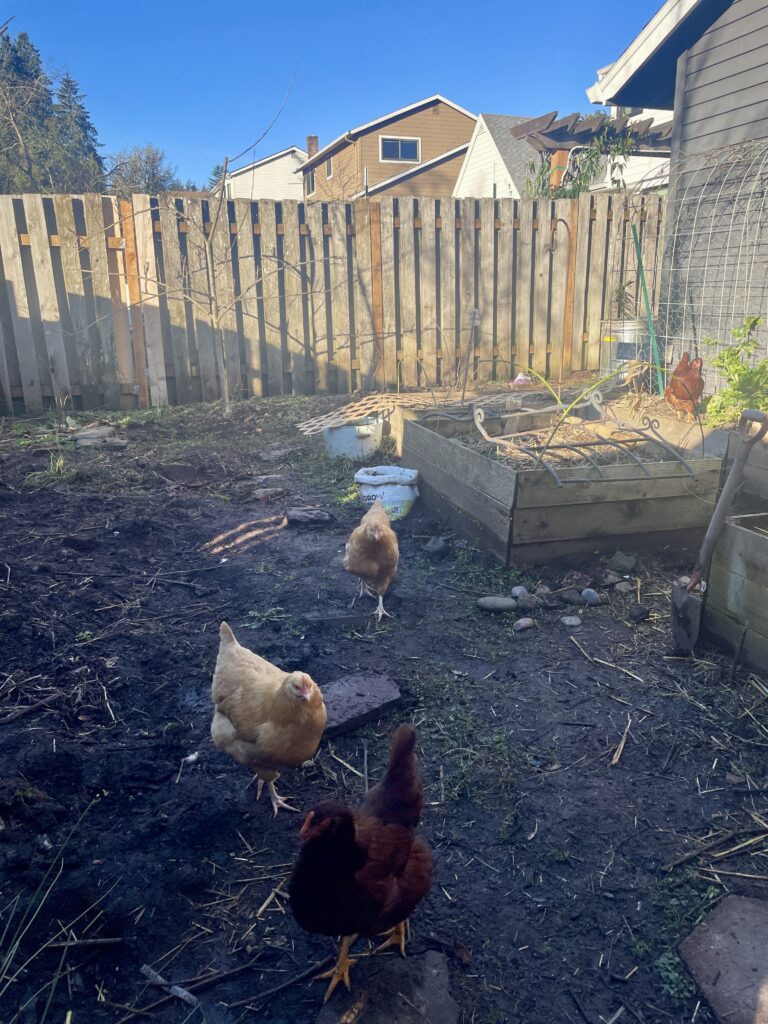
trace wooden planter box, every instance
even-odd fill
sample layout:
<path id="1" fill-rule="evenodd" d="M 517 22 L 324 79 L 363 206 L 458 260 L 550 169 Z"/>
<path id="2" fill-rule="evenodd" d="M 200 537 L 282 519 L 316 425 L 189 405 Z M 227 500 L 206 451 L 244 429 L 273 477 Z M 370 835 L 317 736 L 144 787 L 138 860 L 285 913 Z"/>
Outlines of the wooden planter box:
<path id="1" fill-rule="evenodd" d="M 546 469 L 518 471 L 414 421 L 407 421 L 404 430 L 403 465 L 420 470 L 419 489 L 426 504 L 451 523 L 453 527 L 488 550 L 505 566 L 543 561 L 590 551 L 659 546 L 672 542 L 689 546 L 699 543 L 710 517 L 718 494 L 722 460 L 718 458 L 688 460 L 695 475 L 691 476 L 679 462 L 648 463 L 645 477 L 634 463 L 602 467 L 606 478 L 578 482 L 574 479 L 588 475 L 584 466 L 557 469 L 563 485 L 559 486 Z"/>
<path id="2" fill-rule="evenodd" d="M 704 623 L 706 631 L 714 638 L 733 650 L 738 648 L 744 635 L 742 658 L 744 662 L 763 672 L 768 668 L 768 513 L 729 517 L 714 553 L 706 596 Z"/>

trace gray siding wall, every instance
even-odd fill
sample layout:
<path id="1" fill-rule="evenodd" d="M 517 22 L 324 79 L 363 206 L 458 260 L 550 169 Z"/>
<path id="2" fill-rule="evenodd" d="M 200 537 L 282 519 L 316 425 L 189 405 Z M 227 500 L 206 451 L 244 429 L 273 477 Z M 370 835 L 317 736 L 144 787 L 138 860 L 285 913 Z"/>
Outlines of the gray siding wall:
<path id="1" fill-rule="evenodd" d="M 723 383 L 710 365 L 714 352 L 732 343 L 731 330 L 750 314 L 768 319 L 768 0 L 734 0 L 730 7 L 679 60 L 675 100 L 675 129 L 673 137 L 669 201 L 666 214 L 664 264 L 659 301 L 659 326 L 669 362 L 674 365 L 685 350 L 704 359 L 707 394 L 716 391 Z M 768 330 L 760 329 L 761 355 L 768 352 Z M 716 339 L 716 347 L 705 344 L 706 339 Z"/>
<path id="2" fill-rule="evenodd" d="M 686 155 L 701 153 L 716 147 L 768 138 L 768 2 L 764 0 L 734 0 L 733 4 L 689 50 L 687 56 L 680 128 L 680 146 Z"/>

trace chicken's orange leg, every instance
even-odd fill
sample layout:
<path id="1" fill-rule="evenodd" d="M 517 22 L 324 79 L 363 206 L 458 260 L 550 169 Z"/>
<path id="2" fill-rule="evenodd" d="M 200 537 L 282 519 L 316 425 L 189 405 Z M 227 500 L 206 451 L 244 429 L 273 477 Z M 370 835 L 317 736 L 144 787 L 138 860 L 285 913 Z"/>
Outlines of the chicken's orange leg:
<path id="1" fill-rule="evenodd" d="M 330 982 L 324 998 L 324 1003 L 329 1000 L 340 980 L 343 982 L 349 992 L 351 986 L 349 975 L 350 968 L 357 962 L 349 957 L 349 951 L 358 936 L 355 934 L 350 936 L 343 936 L 336 964 L 328 971 L 316 976 L 316 980 L 331 978 Z"/>
<path id="2" fill-rule="evenodd" d="M 373 954 L 374 955 L 391 947 L 396 947 L 400 949 L 401 956 L 406 957 L 405 947 L 406 943 L 406 921 L 402 921 L 384 934 L 387 936 L 386 941 L 374 949 Z"/>

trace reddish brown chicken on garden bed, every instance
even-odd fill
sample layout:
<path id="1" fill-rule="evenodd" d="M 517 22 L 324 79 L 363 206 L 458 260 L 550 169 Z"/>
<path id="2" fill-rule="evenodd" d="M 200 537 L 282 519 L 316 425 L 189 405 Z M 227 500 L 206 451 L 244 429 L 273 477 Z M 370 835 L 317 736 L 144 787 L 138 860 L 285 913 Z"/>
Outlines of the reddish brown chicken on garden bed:
<path id="1" fill-rule="evenodd" d="M 704 381 L 702 375 L 703 360 L 697 357 L 690 361 L 690 354 L 685 352 L 673 373 L 665 390 L 664 395 L 666 401 L 676 412 L 686 414 L 691 420 L 704 392 Z"/>
<path id="2" fill-rule="evenodd" d="M 329 998 L 340 980 L 349 988 L 349 970 L 355 961 L 349 958 L 349 949 L 359 935 L 370 936 L 387 932 L 388 938 L 375 952 L 395 945 L 405 955 L 405 921 L 431 888 L 433 859 L 426 843 L 415 835 L 423 804 L 423 786 L 417 770 L 415 751 L 416 735 L 412 728 L 400 725 L 393 737 L 388 769 L 382 781 L 368 793 L 361 807 L 352 809 L 339 802 L 325 801 L 309 812 L 301 829 L 302 847 L 289 885 L 290 905 L 297 922 L 309 932 L 343 937 L 336 967 L 319 977 L 331 979 L 325 998 Z"/>

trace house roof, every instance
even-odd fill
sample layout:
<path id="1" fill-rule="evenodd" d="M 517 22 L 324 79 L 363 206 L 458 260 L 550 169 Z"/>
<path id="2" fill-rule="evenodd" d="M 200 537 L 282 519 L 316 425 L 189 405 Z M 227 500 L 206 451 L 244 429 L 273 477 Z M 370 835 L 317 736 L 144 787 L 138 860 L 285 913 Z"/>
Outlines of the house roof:
<path id="1" fill-rule="evenodd" d="M 235 170 L 228 172 L 227 177 L 232 178 L 255 169 L 286 155 L 295 152 L 302 160 L 306 160 L 307 156 L 305 151 L 296 146 L 292 146 L 273 154 L 271 154 Z"/>
<path id="2" fill-rule="evenodd" d="M 512 180 L 518 187 L 526 181 L 528 177 L 527 165 L 537 160 L 538 155 L 536 151 L 528 142 L 513 135 L 512 129 L 530 119 L 524 117 L 483 113 L 481 117 L 491 136 L 501 158 Z"/>
<path id="3" fill-rule="evenodd" d="M 351 129 L 341 135 L 320 150 L 302 165 L 301 170 L 307 170 L 322 161 L 341 143 L 354 141 L 358 137 L 377 127 L 400 117 L 414 112 L 424 107 L 441 102 L 465 115 L 475 121 L 477 116 L 439 94 L 435 94 L 417 102 L 384 115 L 376 119 Z"/>
<path id="4" fill-rule="evenodd" d="M 362 190 L 351 198 L 356 199 L 366 195 L 375 195 L 387 188 L 416 176 L 447 161 L 466 153 L 469 146 L 467 142 L 434 158 L 412 166 L 396 174 L 369 187 L 367 191 Z"/>
<path id="5" fill-rule="evenodd" d="M 643 107 L 673 110 L 677 59 L 686 50 L 711 26 L 730 5 L 733 0 L 668 0 L 613 64 L 598 70 L 596 83 L 586 91 L 592 103 Z"/>

